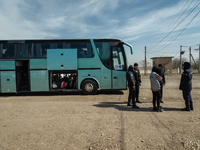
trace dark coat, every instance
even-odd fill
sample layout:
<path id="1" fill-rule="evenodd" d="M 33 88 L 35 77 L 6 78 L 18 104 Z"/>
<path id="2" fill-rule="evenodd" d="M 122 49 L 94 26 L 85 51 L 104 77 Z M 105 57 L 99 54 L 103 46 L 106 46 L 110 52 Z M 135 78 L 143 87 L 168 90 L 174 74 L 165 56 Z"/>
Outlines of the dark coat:
<path id="1" fill-rule="evenodd" d="M 141 84 L 141 77 L 139 69 L 137 69 L 133 71 L 135 78 L 137 86 L 138 85 L 139 85 L 140 82 Z"/>
<path id="2" fill-rule="evenodd" d="M 130 65 L 127 73 L 126 76 L 128 82 L 128 86 L 131 87 L 135 86 L 135 77 L 133 73 L 133 68 L 135 68 L 131 65 Z"/>
<path id="3" fill-rule="evenodd" d="M 184 72 L 182 73 L 181 82 L 180 80 L 180 85 L 179 89 L 182 90 L 187 91 L 191 91 L 192 89 L 192 80 L 191 82 L 192 78 L 192 72 L 190 68 L 190 66 L 191 66 L 189 62 L 185 62 L 184 65 Z"/>
<path id="4" fill-rule="evenodd" d="M 162 77 L 162 81 L 159 82 L 162 84 L 166 83 L 165 78 L 165 74 L 163 69 L 159 71 L 159 76 Z"/>

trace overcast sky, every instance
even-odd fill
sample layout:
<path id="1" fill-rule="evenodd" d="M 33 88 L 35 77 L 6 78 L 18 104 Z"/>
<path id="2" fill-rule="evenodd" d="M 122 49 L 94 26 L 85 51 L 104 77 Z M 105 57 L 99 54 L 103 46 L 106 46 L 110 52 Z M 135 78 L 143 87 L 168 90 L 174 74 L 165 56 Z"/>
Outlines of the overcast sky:
<path id="1" fill-rule="evenodd" d="M 147 46 L 148 55 L 148 61 L 151 62 L 149 58 L 161 56 L 178 56 L 180 45 L 191 46 L 193 55 L 198 59 L 198 52 L 192 50 L 198 47 L 195 45 L 200 44 L 200 14 L 195 18 L 184 32 L 166 48 L 162 49 L 166 45 L 170 43 L 192 19 L 200 10 L 199 0 L 119 0 L 42 0 L 0 0 L 0 39 L 69 39 L 92 38 L 113 38 L 120 39 L 133 45 L 134 49 L 134 55 L 130 55 L 129 50 L 127 53 L 129 59 L 129 63 L 139 62 L 144 59 L 144 47 Z M 187 53 L 183 56 L 188 58 L 188 48 L 184 47 Z M 173 32 L 162 41 L 161 41 L 171 30 Z M 151 53 L 154 51 L 160 51 L 155 53 Z"/>

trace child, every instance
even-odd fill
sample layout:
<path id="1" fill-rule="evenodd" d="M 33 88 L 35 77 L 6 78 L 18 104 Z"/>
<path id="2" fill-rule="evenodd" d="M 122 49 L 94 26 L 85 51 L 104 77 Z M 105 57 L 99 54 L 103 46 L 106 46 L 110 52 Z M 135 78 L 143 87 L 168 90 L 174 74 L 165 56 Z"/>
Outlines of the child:
<path id="1" fill-rule="evenodd" d="M 159 71 L 159 69 L 158 68 L 154 66 L 150 75 L 151 88 L 153 95 L 153 111 L 163 112 L 162 111 L 164 110 L 160 108 L 160 83 L 159 83 L 162 79 L 163 78 L 158 75 Z M 157 102 L 157 108 L 156 105 L 156 100 Z"/>

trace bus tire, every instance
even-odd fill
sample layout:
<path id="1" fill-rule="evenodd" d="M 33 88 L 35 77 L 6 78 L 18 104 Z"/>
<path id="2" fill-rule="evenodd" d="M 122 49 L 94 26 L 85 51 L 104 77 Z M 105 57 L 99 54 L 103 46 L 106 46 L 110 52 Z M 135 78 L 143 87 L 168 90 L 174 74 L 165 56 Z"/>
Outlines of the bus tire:
<path id="1" fill-rule="evenodd" d="M 82 84 L 82 93 L 85 95 L 93 95 L 97 92 L 98 88 L 97 83 L 95 81 L 91 80 L 85 80 Z"/>

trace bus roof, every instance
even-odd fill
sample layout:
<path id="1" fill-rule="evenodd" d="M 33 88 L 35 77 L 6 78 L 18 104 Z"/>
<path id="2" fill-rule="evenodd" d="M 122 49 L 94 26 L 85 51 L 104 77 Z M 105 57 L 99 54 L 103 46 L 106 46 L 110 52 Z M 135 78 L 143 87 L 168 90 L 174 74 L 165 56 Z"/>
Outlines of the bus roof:
<path id="1" fill-rule="evenodd" d="M 14 42 L 19 43 L 25 43 L 27 40 L 27 42 L 42 41 L 46 42 L 49 41 L 63 41 L 61 42 L 66 41 L 77 41 L 92 40 L 98 40 L 113 41 L 121 41 L 122 43 L 122 40 L 118 39 L 112 39 L 103 38 L 99 39 L 14 39 L 4 40 L 0 40 L 0 43 L 8 43 L 6 42 L 11 43 L 9 42 L 14 43 Z"/>

